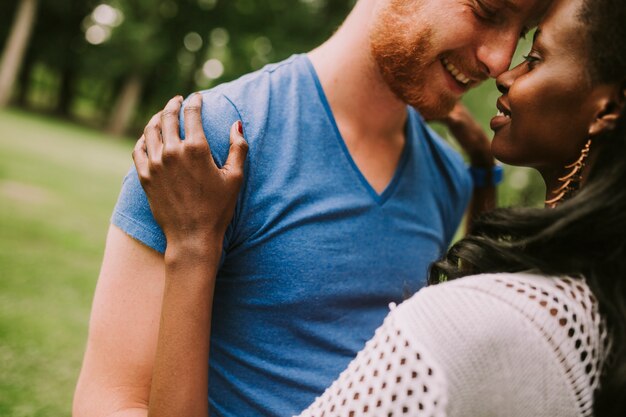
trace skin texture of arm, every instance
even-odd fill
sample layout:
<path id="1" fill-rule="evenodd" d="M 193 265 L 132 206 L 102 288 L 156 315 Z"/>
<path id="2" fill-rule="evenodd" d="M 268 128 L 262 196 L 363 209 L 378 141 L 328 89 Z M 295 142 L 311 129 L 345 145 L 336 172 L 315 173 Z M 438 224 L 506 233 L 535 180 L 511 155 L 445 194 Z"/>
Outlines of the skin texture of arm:
<path id="1" fill-rule="evenodd" d="M 89 335 L 83 365 L 74 398 L 73 417 L 143 417 L 147 416 L 152 371 L 156 350 L 165 278 L 164 260 L 162 255 L 134 240 L 115 226 L 110 227 L 103 262 L 94 298 L 89 328 Z"/>
<path id="2" fill-rule="evenodd" d="M 160 325 L 149 404 L 149 417 L 173 416 L 208 417 L 208 369 L 210 330 L 215 282 L 220 260 L 225 232 L 232 218 L 243 179 L 244 163 L 247 153 L 247 145 L 242 135 L 241 121 L 231 126 L 231 146 L 227 161 L 221 169 L 216 166 L 203 130 L 201 117 L 202 95 L 194 94 L 184 109 L 186 138 L 183 142 L 179 136 L 179 114 L 182 103 L 182 97 L 173 98 L 161 113 L 152 119 L 134 150 L 133 157 L 141 183 L 147 195 L 152 212 L 167 238 L 168 245 L 165 254 L 165 284 Z"/>
<path id="3" fill-rule="evenodd" d="M 184 416 L 208 416 L 208 367 L 210 330 L 215 280 L 221 252 L 221 239 L 216 239 L 215 244 L 206 242 L 201 244 L 177 245 L 171 250 L 167 249 L 165 265 L 165 285 L 160 326 L 152 382 L 148 415 L 152 417 L 177 415 Z"/>
<path id="4" fill-rule="evenodd" d="M 202 254 L 193 250 L 193 245 L 177 245 L 163 256 L 129 237 L 113 225 L 109 232 L 104 259 L 93 304 L 88 343 L 82 370 L 75 396 L 73 415 L 77 417 L 137 417 L 169 415 L 199 416 L 208 414 L 207 394 L 208 390 L 208 355 L 213 287 L 222 244 L 211 245 L 206 242 L 202 247 Z M 169 413 L 173 404 L 177 406 L 175 414 Z"/>

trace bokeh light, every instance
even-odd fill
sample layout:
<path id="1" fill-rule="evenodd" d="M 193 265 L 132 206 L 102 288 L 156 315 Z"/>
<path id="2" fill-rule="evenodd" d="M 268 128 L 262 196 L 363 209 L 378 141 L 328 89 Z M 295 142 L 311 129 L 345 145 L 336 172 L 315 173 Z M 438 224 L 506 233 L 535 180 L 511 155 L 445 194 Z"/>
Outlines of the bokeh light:
<path id="1" fill-rule="evenodd" d="M 211 80 L 220 78 L 224 72 L 224 65 L 220 60 L 213 58 L 206 61 L 204 65 L 202 70 L 204 75 Z"/>

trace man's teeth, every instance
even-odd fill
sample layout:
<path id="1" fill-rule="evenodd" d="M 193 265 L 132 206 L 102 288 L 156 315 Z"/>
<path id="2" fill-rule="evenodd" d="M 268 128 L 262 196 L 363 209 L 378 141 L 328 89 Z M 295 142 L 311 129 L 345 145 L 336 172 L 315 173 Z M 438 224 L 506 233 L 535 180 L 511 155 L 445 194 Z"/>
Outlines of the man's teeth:
<path id="1" fill-rule="evenodd" d="M 470 80 L 466 75 L 461 72 L 452 64 L 446 59 L 444 58 L 442 61 L 445 67 L 454 78 L 461 83 L 467 85 L 470 81 Z"/>

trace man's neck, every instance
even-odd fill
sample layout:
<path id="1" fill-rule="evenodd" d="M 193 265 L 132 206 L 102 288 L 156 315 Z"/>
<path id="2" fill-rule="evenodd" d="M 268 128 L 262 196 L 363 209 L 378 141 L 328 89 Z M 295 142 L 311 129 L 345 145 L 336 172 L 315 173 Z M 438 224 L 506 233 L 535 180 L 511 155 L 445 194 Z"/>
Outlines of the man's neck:
<path id="1" fill-rule="evenodd" d="M 364 139 L 380 139 L 396 137 L 402 134 L 407 116 L 405 104 L 395 96 L 384 81 L 370 52 L 368 31 L 375 2 L 371 0 L 360 0 L 339 30 L 325 43 L 308 54 L 317 73 L 334 115 L 343 133 L 349 131 L 349 136 Z"/>

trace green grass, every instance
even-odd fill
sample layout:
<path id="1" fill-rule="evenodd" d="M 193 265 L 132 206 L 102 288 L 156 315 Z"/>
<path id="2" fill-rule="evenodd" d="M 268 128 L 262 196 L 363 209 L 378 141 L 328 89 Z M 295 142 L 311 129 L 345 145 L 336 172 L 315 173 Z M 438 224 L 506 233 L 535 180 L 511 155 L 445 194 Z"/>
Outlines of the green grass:
<path id="1" fill-rule="evenodd" d="M 130 157 L 132 142 L 119 140 L 90 130 L 55 120 L 14 111 L 2 111 L 0 115 L 0 417 L 38 416 L 67 416 L 71 414 L 71 401 L 83 354 L 90 306 L 100 264 L 108 222 L 123 177 L 132 162 Z"/>

